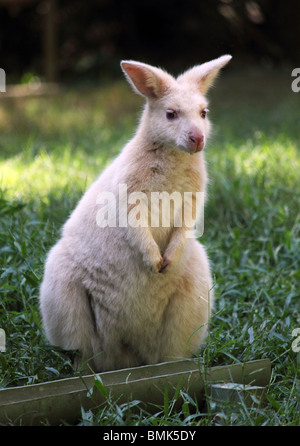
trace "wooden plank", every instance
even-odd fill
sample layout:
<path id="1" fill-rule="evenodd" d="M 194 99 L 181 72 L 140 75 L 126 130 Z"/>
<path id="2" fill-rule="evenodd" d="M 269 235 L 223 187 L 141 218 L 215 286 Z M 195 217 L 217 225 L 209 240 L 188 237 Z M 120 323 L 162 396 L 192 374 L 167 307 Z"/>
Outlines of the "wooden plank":
<path id="1" fill-rule="evenodd" d="M 241 403 L 247 407 L 261 407 L 265 404 L 265 399 L 266 387 L 260 386 L 256 386 L 233 383 L 223 383 L 219 384 L 214 384 L 210 386 L 210 395 L 208 399 L 210 403 L 215 403 L 217 408 L 224 410 L 227 406 L 231 408 L 236 407 L 237 403 Z"/>
<path id="2" fill-rule="evenodd" d="M 265 386 L 269 383 L 271 371 L 270 360 L 251 361 L 243 364 L 206 368 L 200 363 L 195 360 L 184 360 L 115 371 L 80 377 L 69 378 L 40 384 L 4 389 L 0 390 L 0 424 L 29 425 L 37 425 L 45 420 L 52 425 L 57 425 L 65 421 L 71 424 L 76 423 L 79 418 L 81 406 L 88 410 L 106 402 L 106 396 L 99 391 L 94 391 L 92 397 L 87 396 L 88 391 L 93 387 L 95 379 L 99 377 L 113 401 L 117 401 L 121 404 L 135 400 L 141 401 L 141 406 L 150 412 L 157 412 L 157 405 L 163 405 L 165 388 L 167 388 L 170 400 L 174 397 L 178 386 L 201 404 L 204 400 L 206 386 L 215 383 L 229 382 Z M 179 397 L 176 405 L 180 406 L 181 402 Z"/>

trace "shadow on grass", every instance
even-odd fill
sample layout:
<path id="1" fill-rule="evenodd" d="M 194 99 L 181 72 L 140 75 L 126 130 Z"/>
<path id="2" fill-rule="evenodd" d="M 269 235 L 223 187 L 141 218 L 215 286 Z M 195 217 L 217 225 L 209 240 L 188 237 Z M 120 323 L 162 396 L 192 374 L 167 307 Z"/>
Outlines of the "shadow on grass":
<path id="1" fill-rule="evenodd" d="M 128 138 L 128 129 L 132 128 L 135 124 L 134 114 L 138 109 L 141 99 L 132 93 L 129 86 L 124 82 L 96 86 L 92 88 L 82 88 L 74 90 L 64 88 L 61 93 L 56 95 L 18 98 L 1 98 L 0 107 L 0 129 L 1 133 L 0 152 L 0 159 L 5 159 L 23 153 L 28 145 L 32 146 L 31 156 L 37 155 L 41 147 L 46 147 L 49 154 L 57 146 L 69 144 L 89 154 L 93 153 L 95 155 L 105 147 L 109 146 L 112 153 L 116 153 L 115 144 L 118 139 L 125 143 L 124 136 Z"/>

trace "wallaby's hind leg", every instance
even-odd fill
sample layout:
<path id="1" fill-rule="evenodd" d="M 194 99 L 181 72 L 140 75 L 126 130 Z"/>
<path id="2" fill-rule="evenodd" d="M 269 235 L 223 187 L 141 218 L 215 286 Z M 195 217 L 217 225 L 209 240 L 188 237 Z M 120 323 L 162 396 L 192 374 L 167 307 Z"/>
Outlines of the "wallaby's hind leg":
<path id="1" fill-rule="evenodd" d="M 40 305 L 46 335 L 51 344 L 58 346 L 66 350 L 78 350 L 81 356 L 76 359 L 75 367 L 80 368 L 82 363 L 93 357 L 95 353 L 101 351 L 95 328 L 92 312 L 89 303 L 88 294 L 76 276 L 76 268 L 69 256 L 62 243 L 58 243 L 50 252 L 46 266 L 43 282 L 41 286 Z M 92 359 L 89 363 L 92 368 L 94 368 L 94 362 Z"/>
<path id="2" fill-rule="evenodd" d="M 210 274 L 208 261 L 203 246 L 194 240 L 190 240 L 186 258 L 186 262 L 179 274 L 181 277 L 178 283 L 177 290 L 171 297 L 165 312 L 165 318 L 162 337 L 161 352 L 162 361 L 169 361 L 191 356 L 191 353 L 195 353 L 200 346 L 207 331 L 209 318 L 213 304 L 213 298 L 212 283 Z"/>

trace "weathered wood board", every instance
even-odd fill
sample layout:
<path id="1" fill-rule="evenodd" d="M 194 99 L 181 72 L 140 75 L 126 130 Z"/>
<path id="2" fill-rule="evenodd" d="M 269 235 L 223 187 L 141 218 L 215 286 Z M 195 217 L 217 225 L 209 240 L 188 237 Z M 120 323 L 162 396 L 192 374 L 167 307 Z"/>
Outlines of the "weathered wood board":
<path id="1" fill-rule="evenodd" d="M 195 360 L 185 360 L 145 366 L 79 377 L 75 377 L 38 384 L 4 389 L 0 390 L 0 425 L 38 425 L 46 421 L 51 425 L 59 425 L 64 421 L 71 424 L 76 423 L 79 418 L 81 407 L 87 410 L 104 403 L 106 399 L 105 395 L 97 389 L 93 392 L 92 397 L 87 393 L 93 388 L 96 376 L 100 378 L 112 400 L 116 401 L 120 404 L 136 400 L 141 401 L 141 406 L 150 412 L 158 412 L 157 405 L 163 405 L 165 389 L 168 389 L 169 399 L 173 398 L 178 387 L 200 403 L 203 402 L 207 386 L 217 383 L 237 383 L 265 387 L 269 382 L 271 374 L 271 365 L 269 359 L 264 359 L 235 365 L 207 368 Z M 180 399 L 176 402 L 180 405 Z"/>

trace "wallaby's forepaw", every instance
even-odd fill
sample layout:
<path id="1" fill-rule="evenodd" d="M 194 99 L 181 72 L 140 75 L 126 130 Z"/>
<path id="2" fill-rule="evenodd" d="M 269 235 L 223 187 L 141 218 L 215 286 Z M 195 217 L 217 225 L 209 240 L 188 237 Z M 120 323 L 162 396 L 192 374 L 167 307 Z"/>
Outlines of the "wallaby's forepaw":
<path id="1" fill-rule="evenodd" d="M 145 258 L 144 256 L 145 265 L 146 263 L 147 268 L 149 268 L 151 272 L 157 273 L 160 272 L 163 262 L 163 257 L 162 257 L 159 252 L 158 255 L 157 254 L 156 258 Z"/>
<path id="2" fill-rule="evenodd" d="M 154 268 L 154 272 L 161 272 L 162 266 L 163 266 L 163 262 L 164 260 L 162 256 L 159 261 L 159 262 L 156 263 Z"/>
<path id="3" fill-rule="evenodd" d="M 163 261 L 162 262 L 159 272 L 161 273 L 165 273 L 169 270 L 171 263 L 170 259 L 169 259 L 164 255 L 162 258 Z"/>

